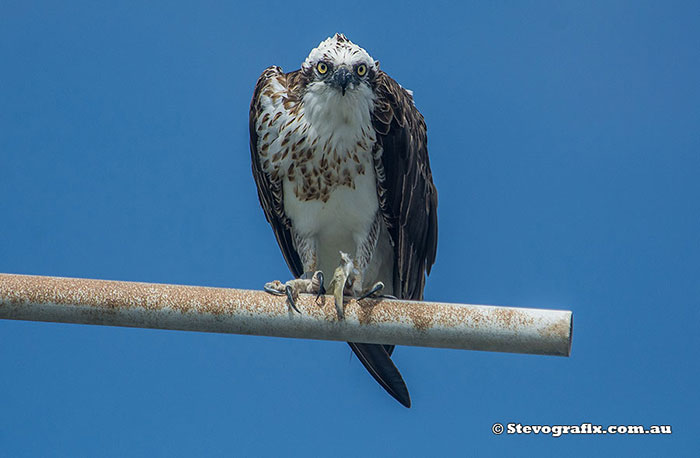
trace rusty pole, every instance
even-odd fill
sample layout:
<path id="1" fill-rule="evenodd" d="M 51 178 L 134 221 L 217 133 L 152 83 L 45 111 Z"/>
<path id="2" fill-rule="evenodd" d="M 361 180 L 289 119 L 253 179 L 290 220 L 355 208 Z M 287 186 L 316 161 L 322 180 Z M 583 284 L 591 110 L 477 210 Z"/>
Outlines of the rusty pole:
<path id="1" fill-rule="evenodd" d="M 312 296 L 302 294 L 296 304 L 301 313 L 291 311 L 283 298 L 260 291 L 84 279 L 0 274 L 0 318 L 8 319 L 226 333 L 433 347 L 566 356 L 570 354 L 572 331 L 572 315 L 570 311 L 533 309 L 394 300 L 349 300 L 345 307 L 345 319 L 338 319 L 332 297 L 326 296 L 317 303 Z"/>

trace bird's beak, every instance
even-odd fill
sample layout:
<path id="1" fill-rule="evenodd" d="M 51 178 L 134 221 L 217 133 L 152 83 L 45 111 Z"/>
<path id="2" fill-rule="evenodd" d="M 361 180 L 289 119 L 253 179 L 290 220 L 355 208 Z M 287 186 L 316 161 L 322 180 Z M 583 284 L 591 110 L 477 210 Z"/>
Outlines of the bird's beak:
<path id="1" fill-rule="evenodd" d="M 333 79 L 335 84 L 340 87 L 343 95 L 345 95 L 346 89 L 351 80 L 353 75 L 351 71 L 344 67 L 339 67 L 333 77 Z"/>

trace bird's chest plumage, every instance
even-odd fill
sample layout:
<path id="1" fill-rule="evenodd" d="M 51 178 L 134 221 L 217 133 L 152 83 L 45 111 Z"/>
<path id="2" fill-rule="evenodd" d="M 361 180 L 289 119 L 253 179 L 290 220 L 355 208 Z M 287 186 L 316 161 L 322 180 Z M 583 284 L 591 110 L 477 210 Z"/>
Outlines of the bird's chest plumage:
<path id="1" fill-rule="evenodd" d="M 337 129 L 332 137 L 314 136 L 315 130 L 311 130 L 305 142 L 300 145 L 302 153 L 295 158 L 293 154 L 288 162 L 283 182 L 285 211 L 292 220 L 296 232 L 301 235 L 317 235 L 322 238 L 352 237 L 354 234 L 363 235 L 367 233 L 375 217 L 378 208 L 377 189 L 372 155 L 368 139 L 358 135 L 342 136 L 342 129 Z"/>
<path id="2" fill-rule="evenodd" d="M 313 201 L 329 202 L 337 191 L 355 190 L 357 186 L 364 184 L 357 178 L 368 177 L 374 182 L 374 166 L 368 137 L 362 134 L 344 135 L 340 129 L 330 136 L 321 136 L 314 128 L 310 128 L 305 135 L 294 144 L 286 159 L 281 158 L 280 164 L 285 182 L 289 182 L 288 188 L 298 200 L 306 202 Z"/>
<path id="3" fill-rule="evenodd" d="M 377 190 L 372 151 L 376 140 L 370 117 L 371 99 L 365 102 L 357 96 L 351 97 L 331 94 L 303 98 L 303 103 L 286 104 L 282 97 L 277 107 L 270 103 L 268 114 L 272 125 L 260 138 L 259 148 L 263 169 L 282 183 L 285 212 L 292 222 L 295 232 L 303 237 L 316 235 L 322 239 L 340 238 L 350 240 L 367 234 L 375 218 L 378 207 Z"/>

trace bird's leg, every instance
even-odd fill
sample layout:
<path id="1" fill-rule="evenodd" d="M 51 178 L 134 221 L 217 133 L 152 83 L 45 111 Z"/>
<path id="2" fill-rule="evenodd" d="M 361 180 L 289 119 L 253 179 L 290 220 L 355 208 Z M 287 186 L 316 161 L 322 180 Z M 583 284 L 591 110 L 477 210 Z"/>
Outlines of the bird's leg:
<path id="1" fill-rule="evenodd" d="M 301 313 L 296 306 L 296 301 L 300 293 L 304 293 L 315 294 L 317 299 L 325 293 L 325 289 L 323 285 L 324 277 L 320 270 L 315 272 L 307 272 L 301 278 L 293 279 L 283 283 L 278 280 L 266 283 L 264 287 L 265 291 L 271 294 L 281 296 L 285 295 L 289 306 L 296 312 Z"/>

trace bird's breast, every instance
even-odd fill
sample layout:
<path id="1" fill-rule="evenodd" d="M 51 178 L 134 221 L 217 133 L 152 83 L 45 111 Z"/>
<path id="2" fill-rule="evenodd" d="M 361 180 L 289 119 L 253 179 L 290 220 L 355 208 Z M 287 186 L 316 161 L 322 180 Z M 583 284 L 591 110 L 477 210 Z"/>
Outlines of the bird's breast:
<path id="1" fill-rule="evenodd" d="M 291 219 L 296 233 L 305 236 L 332 236 L 336 234 L 363 234 L 368 232 L 374 220 L 378 207 L 377 189 L 373 169 L 364 174 L 356 175 L 353 179 L 353 186 L 338 185 L 329 187 L 326 198 L 308 199 L 297 194 L 297 182 L 284 179 L 284 200 L 285 212 Z"/>
<path id="2" fill-rule="evenodd" d="M 270 110 L 268 117 L 262 116 L 259 143 L 261 166 L 272 178 L 282 183 L 285 214 L 291 219 L 295 233 L 303 237 L 314 236 L 323 239 L 358 239 L 367 234 L 376 216 L 378 203 L 373 151 L 377 139 L 369 115 L 372 101 L 361 93 L 336 100 L 326 93 L 306 95 L 302 103 L 286 105 L 282 96 L 265 108 Z"/>
<path id="3" fill-rule="evenodd" d="M 372 150 L 375 141 L 369 125 L 328 120 L 335 128 L 329 129 L 325 123 L 322 130 L 317 127 L 319 122 L 309 124 L 305 138 L 298 146 L 298 151 L 292 152 L 287 167 L 284 182 L 285 211 L 293 218 L 296 231 L 310 233 L 351 231 L 365 233 L 371 226 L 378 208 L 377 188 Z"/>

